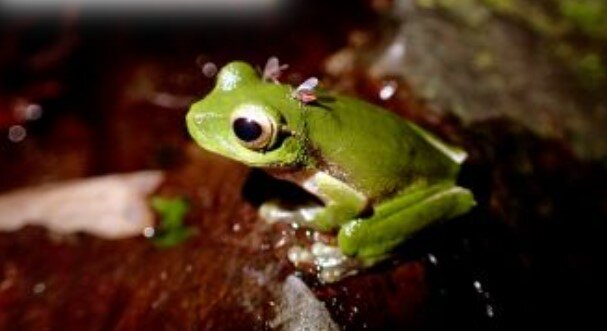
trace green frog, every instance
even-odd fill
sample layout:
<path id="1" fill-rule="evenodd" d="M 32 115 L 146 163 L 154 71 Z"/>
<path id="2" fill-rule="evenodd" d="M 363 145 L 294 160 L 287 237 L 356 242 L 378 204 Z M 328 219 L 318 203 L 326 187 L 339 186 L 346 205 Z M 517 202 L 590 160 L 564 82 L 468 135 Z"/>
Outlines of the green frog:
<path id="1" fill-rule="evenodd" d="M 260 207 L 260 216 L 270 222 L 283 221 L 322 232 L 336 233 L 336 245 L 317 243 L 308 248 L 293 246 L 288 258 L 296 265 L 309 262 L 316 264 L 321 280 L 331 283 L 362 268 L 371 266 L 387 258 L 393 250 L 421 229 L 433 223 L 450 219 L 467 212 L 476 204 L 471 191 L 456 184 L 457 174 L 467 155 L 462 149 L 449 145 L 415 124 L 383 108 L 355 98 L 316 89 L 317 79 L 309 79 L 297 88 L 261 77 L 253 67 L 243 62 L 230 62 L 219 71 L 214 89 L 204 98 L 191 106 L 186 118 L 188 131 L 197 144 L 207 150 L 254 167 L 262 168 L 272 175 L 295 183 L 319 199 L 320 204 L 286 208 L 277 200 L 268 201 Z"/>

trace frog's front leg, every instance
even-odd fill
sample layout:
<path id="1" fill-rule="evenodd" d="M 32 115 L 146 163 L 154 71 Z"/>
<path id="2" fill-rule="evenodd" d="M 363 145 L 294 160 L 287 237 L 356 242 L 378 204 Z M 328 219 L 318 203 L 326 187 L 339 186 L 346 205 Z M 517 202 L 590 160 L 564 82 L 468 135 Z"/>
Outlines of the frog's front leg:
<path id="1" fill-rule="evenodd" d="M 295 209 L 291 209 L 281 208 L 279 201 L 271 201 L 263 204 L 260 209 L 260 213 L 261 217 L 271 222 L 281 221 L 295 223 L 321 231 L 328 231 L 337 228 L 342 224 L 358 216 L 367 208 L 368 200 L 364 195 L 341 181 L 323 172 L 318 171 L 306 178 L 300 184 L 304 189 L 317 197 L 323 202 L 324 206 L 308 205 L 301 206 Z"/>
<path id="2" fill-rule="evenodd" d="M 461 187 L 450 184 L 442 184 L 416 190 L 396 197 L 376 207 L 374 215 L 367 219 L 356 219 L 349 222 L 342 227 L 338 235 L 339 246 L 344 254 L 358 259 L 365 265 L 369 266 L 386 257 L 389 252 L 419 230 L 436 221 L 451 219 L 466 212 L 476 204 L 470 191 Z"/>
<path id="3" fill-rule="evenodd" d="M 303 206 L 293 210 L 281 208 L 277 201 L 266 203 L 260 208 L 260 215 L 268 221 L 283 221 L 300 224 L 307 227 L 322 231 L 332 230 L 357 217 L 368 207 L 368 199 L 362 194 L 343 182 L 323 172 L 316 172 L 299 183 L 303 188 L 317 197 L 323 202 L 323 206 Z M 290 248 L 288 258 L 296 266 L 313 264 L 317 270 L 319 278 L 322 282 L 333 282 L 342 278 L 347 275 L 355 273 L 360 266 L 359 261 L 344 255 L 339 247 L 325 244 L 321 242 L 316 242 L 310 248 L 296 246 Z"/>

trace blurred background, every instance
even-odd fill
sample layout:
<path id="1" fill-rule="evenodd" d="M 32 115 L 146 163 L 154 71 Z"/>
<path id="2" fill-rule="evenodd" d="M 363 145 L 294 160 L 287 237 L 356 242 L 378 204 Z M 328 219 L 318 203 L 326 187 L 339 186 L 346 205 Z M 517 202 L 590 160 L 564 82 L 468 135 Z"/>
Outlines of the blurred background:
<path id="1" fill-rule="evenodd" d="M 604 238 L 607 206 L 607 4 L 602 0 L 373 0 L 339 1 L 302 0 L 174 1 L 0 1 L 0 197 L 16 189 L 105 174 L 162 168 L 169 178 L 159 191 L 170 196 L 186 196 L 192 204 L 185 222 L 200 234 L 170 250 L 157 249 L 143 237 L 112 241 L 85 234 L 58 238 L 38 225 L 0 233 L 0 330 L 274 329 L 282 279 L 293 270 L 284 260 L 284 248 L 276 242 L 298 235 L 282 229 L 260 229 L 255 217 L 255 205 L 273 186 L 261 175 L 193 148 L 184 126 L 184 117 L 190 104 L 210 91 L 217 68 L 233 60 L 245 60 L 261 68 L 272 55 L 290 66 L 280 80 L 296 85 L 312 75 L 320 78 L 323 86 L 379 104 L 465 148 L 471 155 L 461 174 L 461 184 L 472 189 L 480 204 L 475 212 L 455 222 L 425 232 L 405 247 L 398 261 L 329 287 L 303 277 L 318 299 L 325 303 L 332 319 L 342 330 L 463 327 L 478 329 L 566 326 L 580 329 L 600 322 L 604 283 L 599 271 L 605 258 Z"/>

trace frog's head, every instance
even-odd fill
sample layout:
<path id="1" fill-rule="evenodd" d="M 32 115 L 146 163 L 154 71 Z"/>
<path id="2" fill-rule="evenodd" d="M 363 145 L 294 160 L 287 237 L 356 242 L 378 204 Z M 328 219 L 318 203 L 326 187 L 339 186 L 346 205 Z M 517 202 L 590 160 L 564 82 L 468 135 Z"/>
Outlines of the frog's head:
<path id="1" fill-rule="evenodd" d="M 300 165 L 304 160 L 304 144 L 303 133 L 299 131 L 302 113 L 297 101 L 290 98 L 290 90 L 288 86 L 265 82 L 251 66 L 242 62 L 232 62 L 222 68 L 218 75 L 215 88 L 203 99 L 193 104 L 187 114 L 186 121 L 189 133 L 200 146 L 210 151 L 252 166 L 265 167 L 284 167 Z"/>

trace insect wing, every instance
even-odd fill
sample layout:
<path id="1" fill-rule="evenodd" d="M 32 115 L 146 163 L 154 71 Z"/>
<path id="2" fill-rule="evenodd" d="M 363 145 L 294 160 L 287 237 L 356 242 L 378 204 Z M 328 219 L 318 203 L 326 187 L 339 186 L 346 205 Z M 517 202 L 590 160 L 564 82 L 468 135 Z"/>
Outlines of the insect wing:
<path id="1" fill-rule="evenodd" d="M 316 86 L 318 85 L 319 81 L 316 77 L 311 77 L 309 78 L 297 87 L 296 91 L 313 91 Z"/>

